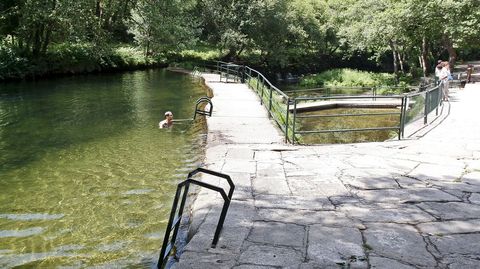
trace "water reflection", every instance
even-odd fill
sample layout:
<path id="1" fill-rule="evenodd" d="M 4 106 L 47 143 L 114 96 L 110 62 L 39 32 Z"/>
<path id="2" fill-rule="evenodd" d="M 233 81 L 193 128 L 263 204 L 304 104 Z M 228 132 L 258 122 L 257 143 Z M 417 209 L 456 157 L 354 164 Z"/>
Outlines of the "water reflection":
<path id="1" fill-rule="evenodd" d="M 193 114 L 195 100 L 205 94 L 205 89 L 196 81 L 187 76 L 167 72 L 163 70 L 152 70 L 122 74 L 69 78 L 47 81 L 1 85 L 0 108 L 0 216 L 0 267 L 7 268 L 21 265 L 50 267 L 65 266 L 145 266 L 155 261 L 166 224 L 176 183 L 185 178 L 187 173 L 202 162 L 205 137 L 205 125 L 201 121 L 190 124 L 180 124 L 168 131 L 158 130 L 158 122 L 166 110 L 174 111 L 176 118 L 190 118 Z"/>

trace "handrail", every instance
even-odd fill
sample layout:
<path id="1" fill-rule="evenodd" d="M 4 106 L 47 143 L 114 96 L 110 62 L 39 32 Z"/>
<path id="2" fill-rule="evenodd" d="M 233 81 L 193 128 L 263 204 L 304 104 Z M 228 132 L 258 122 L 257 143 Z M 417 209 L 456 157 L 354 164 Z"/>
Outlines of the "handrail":
<path id="1" fill-rule="evenodd" d="M 197 114 L 201 115 L 210 116 L 212 115 L 213 105 L 213 104 L 210 98 L 206 97 L 200 97 L 196 102 L 195 110 L 193 118 L 195 121 Z M 203 103 L 207 103 L 209 105 L 208 110 L 202 110 L 198 107 Z"/>
<path id="2" fill-rule="evenodd" d="M 225 174 L 202 168 L 198 168 L 189 173 L 186 180 L 178 184 L 171 211 L 160 253 L 157 267 L 159 269 L 163 268 L 168 260 L 168 257 L 174 248 L 176 239 L 180 225 L 190 185 L 192 184 L 218 192 L 222 196 L 224 203 L 215 232 L 211 247 L 215 248 L 218 242 L 219 238 L 234 191 L 235 186 L 230 176 Z M 230 187 L 228 194 L 226 194 L 224 189 L 207 183 L 192 179 L 191 177 L 199 173 L 206 173 L 218 177 L 226 179 Z M 182 200 L 177 214 L 177 209 L 178 201 L 183 190 Z M 172 226 L 173 228 L 173 233 L 171 239 L 170 235 L 172 232 Z"/>
<path id="3" fill-rule="evenodd" d="M 377 129 L 381 130 L 390 129 L 394 129 L 398 131 L 398 138 L 400 139 L 404 136 L 405 126 L 412 118 L 410 106 L 418 106 L 418 104 L 410 100 L 420 96 L 425 96 L 423 114 L 424 120 L 424 124 L 428 124 L 428 114 L 434 110 L 438 117 L 438 107 L 442 105 L 443 93 L 441 89 L 443 84 L 438 85 L 430 84 L 417 87 L 390 86 L 368 87 L 353 87 L 343 86 L 297 90 L 296 92 L 308 92 L 322 90 L 349 89 L 358 90 L 371 90 L 372 94 L 351 95 L 317 96 L 297 96 L 293 97 L 286 93 L 282 91 L 275 86 L 260 72 L 250 67 L 221 61 L 216 61 L 217 71 L 221 73 L 220 81 L 222 78 L 222 72 L 226 72 L 227 80 L 229 75 L 239 78 L 255 91 L 256 91 L 260 98 L 260 103 L 266 107 L 269 117 L 275 121 L 285 135 L 285 141 L 293 143 L 297 142 L 296 134 L 305 134 L 313 132 L 296 130 L 299 126 L 296 122 L 297 118 L 306 118 L 297 115 L 299 107 L 296 105 L 300 102 L 341 99 L 347 100 L 358 99 L 370 99 L 374 102 L 387 99 L 397 99 L 401 102 L 397 105 L 399 112 L 393 112 L 388 115 L 399 115 L 399 125 L 394 127 L 362 128 L 360 129 Z M 378 95 L 376 90 L 385 89 L 408 89 L 417 91 L 402 94 Z M 356 129 L 349 129 L 329 130 L 326 131 L 336 132 L 356 131 Z M 364 113 L 357 116 L 372 116 L 372 113 Z M 293 117 L 289 116 L 291 112 Z"/>

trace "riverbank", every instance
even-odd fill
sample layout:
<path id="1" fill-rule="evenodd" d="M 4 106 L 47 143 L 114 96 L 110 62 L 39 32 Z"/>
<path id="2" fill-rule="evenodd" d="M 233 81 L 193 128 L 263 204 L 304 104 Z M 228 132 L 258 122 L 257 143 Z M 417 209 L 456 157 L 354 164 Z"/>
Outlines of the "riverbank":
<path id="1" fill-rule="evenodd" d="M 55 47 L 44 55 L 34 57 L 30 55 L 25 55 L 15 50 L 3 47 L 0 51 L 0 81 L 8 81 L 31 80 L 82 74 L 101 73 L 108 73 L 169 66 L 163 59 L 145 56 L 141 50 L 129 46 L 121 47 L 100 47 L 89 44 L 64 44 Z"/>
<path id="2" fill-rule="evenodd" d="M 175 268 L 391 268 L 475 268 L 480 257 L 477 244 L 480 218 L 480 141 L 479 118 L 472 116 L 480 112 L 474 101 L 480 98 L 480 86 L 469 83 L 464 90 L 452 90 L 450 113 L 441 123 L 429 126 L 422 136 L 405 140 L 376 143 L 312 146 L 307 147 L 286 145 L 267 116 L 262 124 L 254 113 L 266 113 L 262 106 L 256 111 L 246 103 L 259 105 L 259 99 L 243 97 L 254 93 L 243 85 L 232 83 L 220 83 L 209 77 L 214 90 L 214 116 L 208 119 L 209 130 L 205 164 L 207 168 L 229 174 L 237 185 L 217 248 L 210 248 L 222 202 L 218 195 L 202 190 L 194 206 L 192 237 Z"/>

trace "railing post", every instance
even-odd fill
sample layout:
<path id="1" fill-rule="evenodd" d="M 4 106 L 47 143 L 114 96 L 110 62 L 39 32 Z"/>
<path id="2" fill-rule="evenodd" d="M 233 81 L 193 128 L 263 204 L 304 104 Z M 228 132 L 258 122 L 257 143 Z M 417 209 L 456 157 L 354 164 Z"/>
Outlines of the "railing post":
<path id="1" fill-rule="evenodd" d="M 264 78 L 265 77 L 261 76 L 262 80 L 261 85 L 261 104 L 263 104 L 264 89 L 265 87 L 264 82 Z"/>
<path id="2" fill-rule="evenodd" d="M 403 96 L 401 100 L 401 105 L 400 122 L 399 131 L 398 136 L 398 138 L 400 141 L 402 136 L 403 138 L 404 126 L 404 114 L 406 111 L 405 106 L 406 108 L 406 96 Z"/>
<path id="3" fill-rule="evenodd" d="M 226 215 L 230 204 L 231 200 L 226 200 L 222 209 L 221 213 L 214 236 L 211 247 L 215 249 L 218 242 L 220 234 L 221 231 L 223 226 Z"/>
<path id="4" fill-rule="evenodd" d="M 190 183 L 187 183 L 184 188 L 183 195 L 179 209 L 179 214 L 182 214 L 186 201 L 188 195 L 189 187 Z M 176 238 L 177 236 L 180 225 L 176 225 L 173 232 L 172 238 Z M 180 219 L 179 221 L 181 221 Z"/>
<path id="5" fill-rule="evenodd" d="M 297 111 L 296 106 L 297 108 L 297 99 L 294 99 L 294 106 L 293 115 L 292 132 L 292 144 L 295 144 L 295 129 L 296 115 Z"/>
<path id="6" fill-rule="evenodd" d="M 288 133 L 289 117 L 289 109 L 290 103 L 290 99 L 288 96 L 287 101 L 287 110 L 286 114 L 285 131 L 285 141 L 287 144 L 289 140 L 288 137 Z"/>
<path id="7" fill-rule="evenodd" d="M 257 77 L 256 90 L 257 94 L 259 94 L 259 89 L 260 75 L 261 74 L 257 73 Z M 261 104 L 263 104 L 262 98 L 260 101 L 261 101 Z"/>
<path id="8" fill-rule="evenodd" d="M 272 114 L 272 104 L 273 90 L 271 85 L 268 87 L 270 88 L 269 97 L 269 106 L 268 111 L 269 109 L 269 115 L 273 117 L 274 116 L 270 114 Z"/>
<path id="9" fill-rule="evenodd" d="M 229 71 L 230 73 L 229 68 L 230 68 L 228 64 L 227 63 L 226 74 L 226 83 L 228 83 L 229 75 Z"/>
<path id="10" fill-rule="evenodd" d="M 428 116 L 429 100 L 429 92 L 427 92 L 429 91 L 425 92 L 425 98 L 424 115 L 424 124 L 427 124 L 428 120 Z"/>
<path id="11" fill-rule="evenodd" d="M 171 228 L 172 228 L 176 213 L 176 210 L 181 191 L 182 188 L 178 187 L 176 193 L 172 207 L 172 210 L 170 216 L 169 221 L 166 228 L 166 232 L 171 232 Z M 170 234 L 165 233 L 165 237 L 162 246 L 157 266 L 158 269 L 162 268 L 164 260 L 163 261 L 164 257 L 168 245 L 172 240 L 175 241 L 175 238 L 170 239 Z"/>

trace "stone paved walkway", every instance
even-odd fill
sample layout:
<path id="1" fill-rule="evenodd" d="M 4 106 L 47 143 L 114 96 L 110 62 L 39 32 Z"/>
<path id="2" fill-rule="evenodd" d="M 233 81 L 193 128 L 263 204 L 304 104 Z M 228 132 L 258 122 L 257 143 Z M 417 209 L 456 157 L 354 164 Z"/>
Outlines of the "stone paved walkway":
<path id="1" fill-rule="evenodd" d="M 245 85 L 217 83 L 218 77 L 206 76 L 207 83 L 213 90 L 214 116 L 208 120 L 209 132 L 206 167 L 231 175 L 237 186 L 218 246 L 213 250 L 210 245 L 220 212 L 221 198 L 208 191 L 201 191 L 195 204 L 192 231 L 193 237 L 174 268 L 228 268 L 245 269 L 288 268 L 308 269 L 313 268 L 447 268 L 451 269 L 480 268 L 480 84 L 470 84 L 463 90 L 453 91 L 446 118 L 421 138 L 391 142 L 301 147 L 283 144 L 281 135 L 273 126 L 254 94 Z M 202 180 L 221 183 L 203 176 Z"/>

